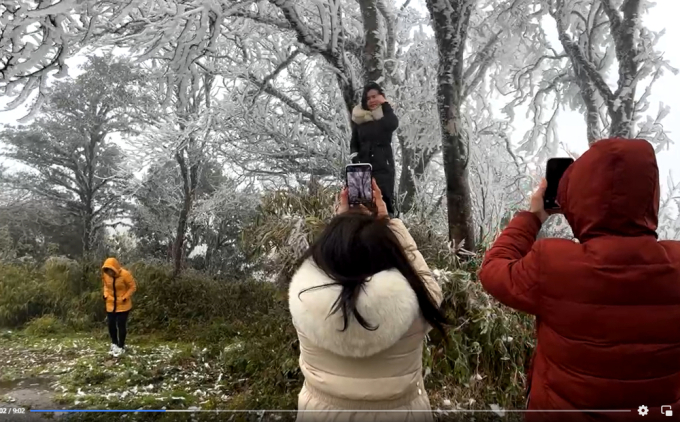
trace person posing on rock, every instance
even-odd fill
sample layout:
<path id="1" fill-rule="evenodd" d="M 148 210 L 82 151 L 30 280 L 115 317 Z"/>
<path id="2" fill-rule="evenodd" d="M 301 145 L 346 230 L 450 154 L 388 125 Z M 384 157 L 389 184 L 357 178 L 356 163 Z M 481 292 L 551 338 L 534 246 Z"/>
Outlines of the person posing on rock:
<path id="1" fill-rule="evenodd" d="M 122 267 L 116 258 L 108 258 L 102 267 L 103 295 L 106 305 L 107 318 L 109 331 L 112 343 L 109 354 L 117 357 L 123 354 L 125 350 L 125 342 L 127 331 L 127 319 L 132 306 L 131 296 L 136 290 L 136 284 L 132 275 L 129 271 Z"/>
<path id="2" fill-rule="evenodd" d="M 370 83 L 364 89 L 360 106 L 356 106 L 352 113 L 352 136 L 350 146 L 352 163 L 371 163 L 373 170 L 373 174 L 383 195 L 383 199 L 387 207 L 388 212 L 391 217 L 395 216 L 394 190 L 395 182 L 395 164 L 392 146 L 392 135 L 399 125 L 399 121 L 392 108 L 385 98 L 382 88 L 377 83 Z"/>
<path id="3" fill-rule="evenodd" d="M 432 326 L 444 333 L 446 318 L 441 311 L 442 291 L 401 220 L 388 218 L 386 205 L 374 180 L 373 190 L 377 211 L 375 215 L 363 208 L 349 209 L 347 188 L 343 189 L 337 214 L 305 255 L 289 286 L 289 307 L 300 344 L 300 367 L 305 380 L 298 402 L 298 421 L 433 421 L 430 403 L 423 384 L 422 361 L 423 343 Z"/>
<path id="4" fill-rule="evenodd" d="M 545 181 L 532 197 L 530 210 L 517 214 L 487 253 L 479 274 L 483 287 L 503 304 L 537 317 L 537 342 L 534 357 L 528 373 L 528 409 L 537 412 L 527 413 L 528 422 L 562 420 L 553 413 L 543 413 L 539 410 L 586 411 L 566 418 L 575 421 L 625 421 L 639 418 L 638 409 L 654 420 L 663 419 L 662 406 L 671 406 L 673 413 L 680 413 L 680 253 L 680 242 L 658 240 L 656 234 L 660 197 L 659 175 L 654 148 L 645 140 L 610 139 L 597 142 L 568 168 L 559 184 L 557 200 L 579 243 L 564 239 L 535 239 L 549 214 L 544 208 Z M 601 412 L 597 410 L 620 410 L 624 413 Z"/>

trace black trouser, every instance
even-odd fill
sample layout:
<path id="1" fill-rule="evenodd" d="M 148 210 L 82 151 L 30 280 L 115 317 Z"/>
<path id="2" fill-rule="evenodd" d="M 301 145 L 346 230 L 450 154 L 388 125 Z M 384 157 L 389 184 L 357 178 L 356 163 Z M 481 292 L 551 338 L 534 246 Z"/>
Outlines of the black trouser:
<path id="1" fill-rule="evenodd" d="M 122 348 L 124 348 L 127 331 L 127 321 L 129 310 L 124 312 L 107 312 L 108 326 L 109 331 L 111 338 L 112 343 Z"/>
<path id="2" fill-rule="evenodd" d="M 395 175 L 393 171 L 388 171 L 380 170 L 378 171 L 374 171 L 373 175 L 382 193 L 383 201 L 385 202 L 387 210 L 391 218 L 395 216 L 394 191 Z"/>

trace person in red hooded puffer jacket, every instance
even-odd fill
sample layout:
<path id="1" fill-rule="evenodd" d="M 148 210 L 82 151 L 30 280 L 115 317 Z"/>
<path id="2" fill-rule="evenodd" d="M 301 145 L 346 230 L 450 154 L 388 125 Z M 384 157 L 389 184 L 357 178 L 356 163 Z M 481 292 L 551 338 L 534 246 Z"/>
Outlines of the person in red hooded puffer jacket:
<path id="1" fill-rule="evenodd" d="M 560 182 L 557 200 L 579 243 L 561 239 L 536 239 L 542 223 L 549 217 L 543 207 L 545 180 L 532 198 L 531 211 L 517 214 L 487 253 L 479 274 L 482 286 L 502 304 L 536 316 L 537 345 L 528 375 L 528 410 L 587 410 L 563 415 L 545 412 L 527 412 L 527 420 L 572 420 L 595 421 L 642 420 L 671 420 L 662 413 L 662 406 L 671 406 L 674 418 L 680 413 L 680 242 L 657 240 L 657 224 L 660 196 L 659 175 L 654 148 L 644 140 L 609 139 L 597 142 L 568 169 Z"/>

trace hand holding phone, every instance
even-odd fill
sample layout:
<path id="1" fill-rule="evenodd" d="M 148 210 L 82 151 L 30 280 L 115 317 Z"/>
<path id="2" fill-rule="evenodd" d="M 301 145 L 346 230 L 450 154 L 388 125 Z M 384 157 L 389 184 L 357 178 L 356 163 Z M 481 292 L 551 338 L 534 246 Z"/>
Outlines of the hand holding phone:
<path id="1" fill-rule="evenodd" d="M 560 207 L 556 202 L 559 184 L 562 177 L 569 167 L 574 162 L 573 158 L 552 158 L 547 161 L 546 172 L 546 178 L 547 184 L 544 195 L 544 208 L 547 212 L 554 211 L 558 211 Z"/>
<path id="2" fill-rule="evenodd" d="M 346 166 L 346 184 L 348 191 L 348 200 L 350 207 L 362 205 L 373 205 L 372 168 L 371 164 L 365 163 L 359 163 L 357 164 L 351 164 Z"/>
<path id="3" fill-rule="evenodd" d="M 372 195 L 374 199 L 374 206 L 376 214 L 379 218 L 389 218 L 389 215 L 386 204 L 383 199 L 381 191 L 375 179 L 372 179 Z M 335 211 L 336 215 L 339 215 L 348 212 L 350 208 L 349 199 L 349 190 L 347 186 L 345 186 L 338 196 Z M 372 212 L 367 207 L 362 204 L 358 206 L 365 212 L 368 213 Z"/>
<path id="4" fill-rule="evenodd" d="M 556 200 L 559 183 L 567 168 L 572 164 L 574 160 L 570 158 L 553 158 L 548 160 L 546 171 L 546 176 L 541 182 L 538 188 L 533 194 L 531 198 L 530 211 L 539 218 L 542 224 L 548 219 L 551 214 L 559 213 L 560 209 L 559 205 Z"/>

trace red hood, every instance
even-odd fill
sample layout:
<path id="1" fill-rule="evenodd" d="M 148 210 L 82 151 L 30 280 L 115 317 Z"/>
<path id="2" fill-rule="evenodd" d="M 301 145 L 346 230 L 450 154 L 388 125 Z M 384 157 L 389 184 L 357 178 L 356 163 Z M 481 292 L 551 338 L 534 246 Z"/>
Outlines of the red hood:
<path id="1" fill-rule="evenodd" d="M 644 140 L 607 139 L 597 142 L 574 163 L 569 168 L 560 182 L 557 199 L 567 220 L 570 224 L 576 237 L 582 242 L 598 236 L 656 236 L 660 195 L 659 175 L 655 152 L 651 144 Z"/>

